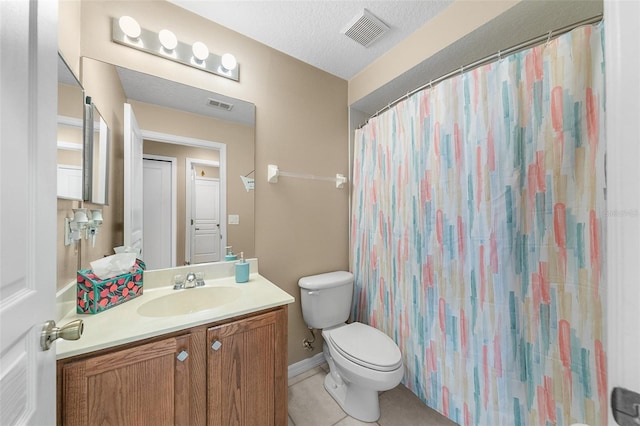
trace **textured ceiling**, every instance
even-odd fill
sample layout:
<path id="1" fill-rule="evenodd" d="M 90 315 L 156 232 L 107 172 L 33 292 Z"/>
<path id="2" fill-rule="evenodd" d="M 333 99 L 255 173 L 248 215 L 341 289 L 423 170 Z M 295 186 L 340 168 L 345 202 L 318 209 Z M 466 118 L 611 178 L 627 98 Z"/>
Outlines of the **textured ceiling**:
<path id="1" fill-rule="evenodd" d="M 383 54 L 391 49 L 448 6 L 452 0 L 405 1 L 319 1 L 307 0 L 287 1 L 169 0 L 173 3 L 264 44 L 339 77 L 348 80 Z M 391 29 L 366 48 L 344 35 L 342 31 L 363 9 L 367 9 Z"/>

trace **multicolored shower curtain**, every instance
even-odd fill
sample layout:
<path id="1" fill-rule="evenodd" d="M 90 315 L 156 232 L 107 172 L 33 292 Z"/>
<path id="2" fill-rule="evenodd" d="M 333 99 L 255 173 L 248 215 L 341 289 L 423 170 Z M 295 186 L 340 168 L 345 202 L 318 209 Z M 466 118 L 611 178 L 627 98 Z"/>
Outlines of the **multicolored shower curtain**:
<path id="1" fill-rule="evenodd" d="M 603 23 L 579 28 L 552 41 L 450 79 L 414 95 L 374 119 L 356 133 L 351 226 L 352 267 L 356 285 L 353 318 L 383 330 L 398 343 L 406 366 L 404 384 L 427 404 L 461 425 L 568 425 L 578 422 L 605 426 L 607 417 L 606 367 L 603 332 L 605 184 Z"/>

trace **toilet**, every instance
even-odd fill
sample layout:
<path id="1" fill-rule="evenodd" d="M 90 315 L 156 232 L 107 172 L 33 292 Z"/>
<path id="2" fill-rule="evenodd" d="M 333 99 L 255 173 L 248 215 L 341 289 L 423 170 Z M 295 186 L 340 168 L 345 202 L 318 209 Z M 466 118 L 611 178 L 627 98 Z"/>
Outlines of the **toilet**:
<path id="1" fill-rule="evenodd" d="M 303 318 L 309 328 L 321 329 L 324 340 L 323 353 L 331 371 L 325 378 L 324 385 L 326 390 L 348 415 L 364 422 L 376 422 L 380 416 L 378 392 L 396 387 L 403 378 L 404 368 L 400 351 L 396 343 L 383 332 L 372 327 L 358 322 L 346 324 L 351 310 L 354 277 L 352 273 L 343 270 L 300 278 L 298 283 L 301 290 L 301 298 Z"/>

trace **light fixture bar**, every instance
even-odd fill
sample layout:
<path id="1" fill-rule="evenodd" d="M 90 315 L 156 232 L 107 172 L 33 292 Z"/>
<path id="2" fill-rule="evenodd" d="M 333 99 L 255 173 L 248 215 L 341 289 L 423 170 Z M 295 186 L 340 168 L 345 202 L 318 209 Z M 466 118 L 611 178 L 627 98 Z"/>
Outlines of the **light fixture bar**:
<path id="1" fill-rule="evenodd" d="M 239 82 L 239 64 L 236 64 L 235 69 L 229 70 L 223 66 L 222 57 L 213 53 L 209 53 L 205 60 L 201 60 L 195 57 L 193 51 L 193 46 L 182 42 L 178 40 L 174 49 L 168 50 L 161 44 L 158 33 L 141 28 L 140 35 L 136 38 L 131 38 L 125 34 L 120 27 L 118 18 L 112 18 L 112 41 L 119 44 L 139 50 L 167 59 L 229 79 Z"/>

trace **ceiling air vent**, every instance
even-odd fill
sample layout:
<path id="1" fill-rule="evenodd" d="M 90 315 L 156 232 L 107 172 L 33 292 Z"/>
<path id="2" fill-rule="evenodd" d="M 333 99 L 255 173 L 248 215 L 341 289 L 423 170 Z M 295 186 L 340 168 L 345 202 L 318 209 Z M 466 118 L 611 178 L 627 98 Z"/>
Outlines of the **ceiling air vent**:
<path id="1" fill-rule="evenodd" d="M 212 98 L 208 98 L 207 101 L 207 105 L 211 107 L 220 109 L 228 111 L 231 111 L 233 107 L 233 104 L 227 103 L 223 101 L 214 99 Z"/>
<path id="2" fill-rule="evenodd" d="M 389 27 L 367 10 L 363 8 L 363 11 L 354 17 L 354 18 L 341 32 L 355 41 L 365 47 L 368 47 L 376 40 L 389 30 Z"/>

